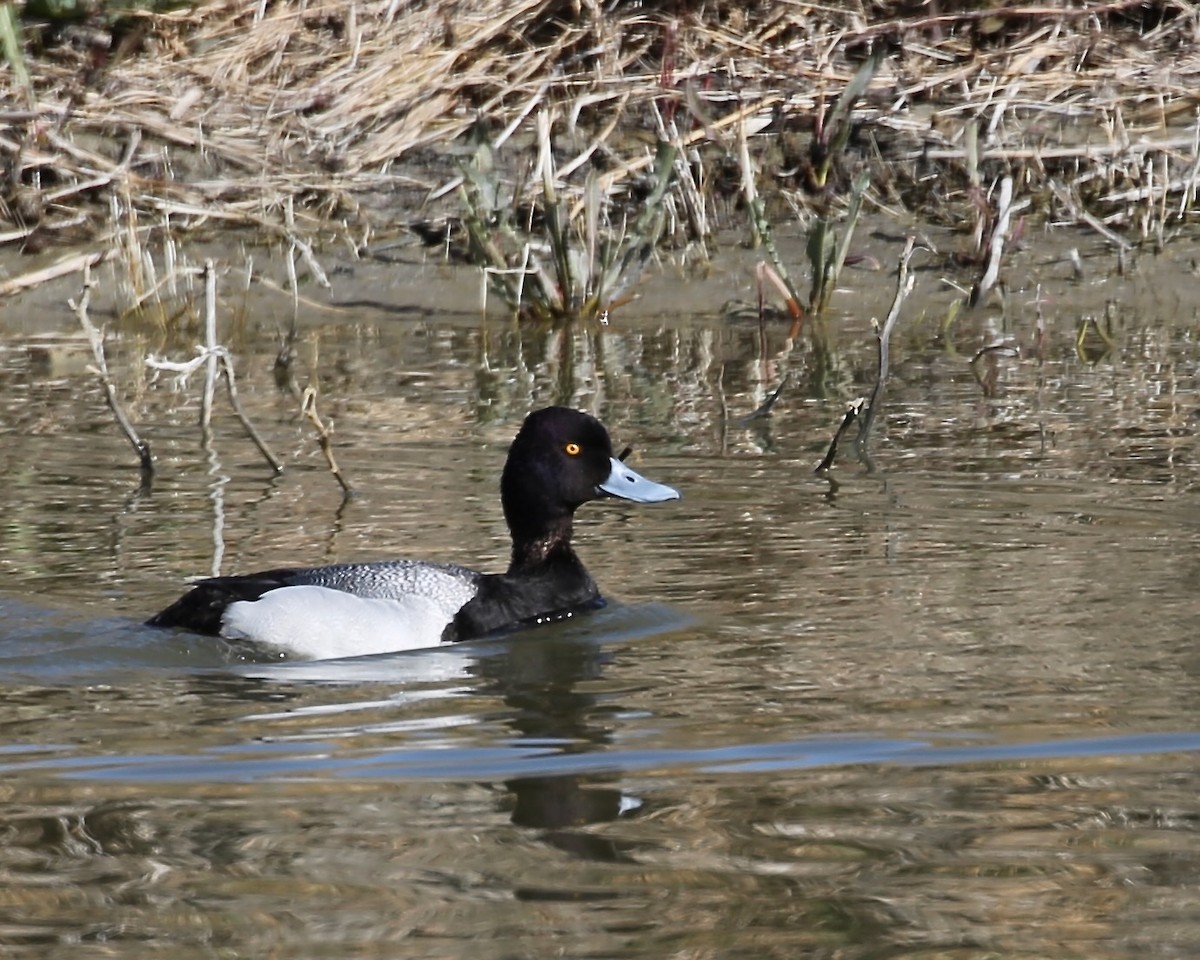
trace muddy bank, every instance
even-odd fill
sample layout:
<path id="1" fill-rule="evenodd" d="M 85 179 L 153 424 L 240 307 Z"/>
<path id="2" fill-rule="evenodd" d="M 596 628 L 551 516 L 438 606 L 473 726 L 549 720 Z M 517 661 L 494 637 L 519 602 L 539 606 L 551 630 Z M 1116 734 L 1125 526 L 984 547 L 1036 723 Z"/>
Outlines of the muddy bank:
<path id="1" fill-rule="evenodd" d="M 194 246 L 185 263 L 197 269 L 206 257 L 220 265 L 221 323 L 223 330 L 248 321 L 272 323 L 285 332 L 295 320 L 302 329 L 340 323 L 382 324 L 437 319 L 442 322 L 473 324 L 486 315 L 504 319 L 506 312 L 495 296 L 488 293 L 482 272 L 471 265 L 447 262 L 441 254 L 414 241 L 389 250 L 387 257 L 362 256 L 336 246 L 321 258 L 329 279 L 328 289 L 307 283 L 297 298 L 288 288 L 286 257 L 277 247 L 249 251 L 236 234 Z M 1071 227 L 1032 229 L 1008 253 L 999 287 L 979 309 L 961 315 L 961 326 L 972 327 L 989 320 L 1004 324 L 1035 309 L 1040 296 L 1044 311 L 1068 314 L 1071 323 L 1082 323 L 1114 304 L 1142 315 L 1168 312 L 1181 317 L 1195 313 L 1198 272 L 1194 232 L 1160 252 L 1147 250 L 1121 257 L 1109 244 Z M 619 327 L 665 317 L 741 323 L 756 322 L 757 268 L 764 254 L 730 235 L 713 255 L 701 261 L 667 250 L 650 265 L 629 301 L 610 312 L 610 323 Z M 873 216 L 860 225 L 854 249 L 862 261 L 845 271 L 831 299 L 829 323 L 835 326 L 866 324 L 885 313 L 895 290 L 895 264 L 906 234 L 883 217 Z M 977 267 L 961 260 L 967 239 L 950 229 L 926 226 L 918 231 L 926 246 L 913 258 L 916 285 L 906 313 L 909 320 L 936 328 L 951 315 L 976 277 Z M 3 327 L 9 336 L 37 335 L 76 328 L 67 300 L 79 297 L 81 279 L 76 272 L 28 287 L 2 302 Z M 161 300 L 149 316 L 122 322 L 131 330 L 159 330 L 162 337 L 190 342 L 198 335 L 201 281 L 191 275 L 177 287 L 179 311 L 167 325 Z M 125 316 L 123 264 L 114 260 L 96 266 L 92 314 L 110 324 Z M 795 269 L 799 284 L 805 285 L 805 237 L 794 228 L 779 236 L 780 257 Z M 15 271 L 60 261 L 63 253 L 47 251 L 37 258 L 20 257 L 11 250 L 0 252 L 0 269 Z M 786 315 L 778 309 L 769 315 L 769 324 L 786 327 Z"/>

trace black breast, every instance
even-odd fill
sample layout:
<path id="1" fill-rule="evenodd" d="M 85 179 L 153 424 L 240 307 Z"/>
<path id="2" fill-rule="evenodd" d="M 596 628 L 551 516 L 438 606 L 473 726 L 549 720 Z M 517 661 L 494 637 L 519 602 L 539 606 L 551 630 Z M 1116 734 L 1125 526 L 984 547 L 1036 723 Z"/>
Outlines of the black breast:
<path id="1" fill-rule="evenodd" d="M 459 641 L 489 636 L 498 632 L 563 618 L 568 615 L 602 606 L 604 602 L 595 583 L 577 558 L 572 555 L 542 565 L 534 571 L 481 576 L 477 595 L 462 607 L 443 633 L 443 641 Z"/>

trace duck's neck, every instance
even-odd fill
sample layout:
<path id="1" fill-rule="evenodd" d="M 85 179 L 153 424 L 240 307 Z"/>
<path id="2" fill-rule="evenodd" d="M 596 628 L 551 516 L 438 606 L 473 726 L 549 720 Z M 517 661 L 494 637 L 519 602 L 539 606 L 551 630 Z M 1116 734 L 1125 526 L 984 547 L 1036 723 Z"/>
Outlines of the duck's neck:
<path id="1" fill-rule="evenodd" d="M 534 571 L 559 562 L 579 564 L 571 546 L 573 526 L 572 517 L 567 516 L 556 519 L 537 529 L 514 530 L 511 559 L 508 574 Z"/>

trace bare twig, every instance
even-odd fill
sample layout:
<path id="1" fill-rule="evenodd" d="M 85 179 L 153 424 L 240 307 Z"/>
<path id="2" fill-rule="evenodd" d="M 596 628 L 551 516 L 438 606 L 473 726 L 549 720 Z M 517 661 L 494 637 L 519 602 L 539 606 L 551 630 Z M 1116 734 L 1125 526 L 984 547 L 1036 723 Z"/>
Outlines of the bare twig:
<path id="1" fill-rule="evenodd" d="M 276 474 L 282 473 L 284 468 L 282 464 L 272 453 L 261 436 L 245 414 L 242 409 L 237 391 L 232 361 L 227 351 L 223 351 L 220 356 L 221 370 L 224 376 L 231 406 L 247 434 Z"/>
<path id="2" fill-rule="evenodd" d="M 332 425 L 326 425 L 321 419 L 316 408 L 317 390 L 310 386 L 305 389 L 302 401 L 302 412 L 313 424 L 317 431 L 319 445 L 327 461 L 330 471 L 341 487 L 345 495 L 349 496 L 353 494 L 353 488 L 340 470 L 333 453 L 332 446 Z"/>
<path id="3" fill-rule="evenodd" d="M 75 313 L 89 340 L 96 363 L 95 367 L 90 368 L 97 376 L 104 390 L 107 404 L 122 431 L 133 447 L 138 457 L 144 485 L 148 484 L 154 472 L 153 460 L 149 444 L 142 440 L 121 406 L 106 363 L 102 334 L 91 321 L 88 312 L 91 291 L 94 284 L 89 265 L 85 265 L 82 293 L 79 301 L 68 300 L 68 304 Z"/>
<path id="4" fill-rule="evenodd" d="M 856 445 L 860 453 L 865 452 L 871 429 L 876 418 L 884 391 L 889 371 L 889 342 L 892 331 L 899 317 L 902 305 L 913 288 L 915 279 L 909 272 L 909 263 L 915 247 L 915 238 L 909 235 L 899 261 L 896 294 L 886 319 L 881 328 L 877 328 L 878 350 L 878 377 L 870 397 L 865 415 L 861 421 Z"/>

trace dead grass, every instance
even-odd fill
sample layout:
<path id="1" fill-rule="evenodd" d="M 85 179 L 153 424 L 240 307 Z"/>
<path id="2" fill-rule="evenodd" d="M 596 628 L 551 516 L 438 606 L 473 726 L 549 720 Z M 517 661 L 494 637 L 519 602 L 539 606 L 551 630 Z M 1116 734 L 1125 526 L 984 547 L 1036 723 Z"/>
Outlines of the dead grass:
<path id="1" fill-rule="evenodd" d="M 819 5 L 789 0 L 663 6 L 591 0 L 478 0 L 470 4 L 278 0 L 269 4 L 212 0 L 187 11 L 145 17 L 85 41 L 27 30 L 27 86 L 13 68 L 0 72 L 0 242 L 35 250 L 50 244 L 94 243 L 116 234 L 108 212 L 113 195 L 152 232 L 241 225 L 283 242 L 337 233 L 363 244 L 454 176 L 454 165 L 437 166 L 480 117 L 497 138 L 525 129 L 538 107 L 552 105 L 563 129 L 555 144 L 603 171 L 605 189 L 620 191 L 631 173 L 653 161 L 654 106 L 670 119 L 699 166 L 737 155 L 737 116 L 749 117 L 750 143 L 768 189 L 811 196 L 803 171 L 812 131 L 873 46 L 888 50 L 852 116 L 854 131 L 840 165 L 871 167 L 870 205 L 901 215 L 944 220 L 970 219 L 980 191 L 1010 175 L 1017 195 L 1035 198 L 1034 210 L 1052 220 L 1087 226 L 1088 219 L 1129 239 L 1167 241 L 1174 224 L 1195 217 L 1200 168 L 1200 5 L 1177 0 L 1029 4 L 931 15 L 925 4 L 871 2 Z M 853 169 L 835 169 L 819 197 L 837 197 L 852 180 Z M 723 190 L 715 173 L 702 183 L 710 192 Z"/>

